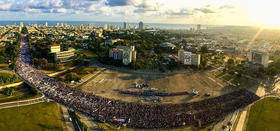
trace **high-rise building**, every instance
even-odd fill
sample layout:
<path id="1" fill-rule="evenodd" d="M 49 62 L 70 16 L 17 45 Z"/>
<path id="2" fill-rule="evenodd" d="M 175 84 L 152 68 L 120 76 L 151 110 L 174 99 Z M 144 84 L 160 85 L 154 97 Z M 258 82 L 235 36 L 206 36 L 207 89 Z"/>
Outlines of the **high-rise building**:
<path id="1" fill-rule="evenodd" d="M 124 21 L 123 29 L 126 30 L 128 29 L 128 24 L 125 22 Z"/>
<path id="2" fill-rule="evenodd" d="M 139 23 L 139 30 L 145 30 L 145 26 L 143 22 L 141 20 Z"/>
<path id="3" fill-rule="evenodd" d="M 83 33 L 84 29 L 84 27 L 83 23 L 80 27 L 80 29 Z"/>
<path id="4" fill-rule="evenodd" d="M 122 60 L 123 64 L 126 65 L 127 65 L 133 61 L 136 61 L 136 51 L 134 46 L 117 46 L 116 48 L 110 49 L 109 53 L 109 57 L 114 59 L 115 60 Z"/>
<path id="5" fill-rule="evenodd" d="M 22 31 L 22 27 L 20 26 L 19 25 L 18 31 L 21 32 Z"/>
<path id="6" fill-rule="evenodd" d="M 64 26 L 62 22 L 61 25 L 62 28 Z"/>
<path id="7" fill-rule="evenodd" d="M 59 23 L 58 24 L 57 22 L 56 27 L 59 27 Z"/>
<path id="8" fill-rule="evenodd" d="M 48 27 L 48 22 L 46 22 L 45 25 L 45 27 Z"/>
<path id="9" fill-rule="evenodd" d="M 255 64 L 258 64 L 263 65 L 264 68 L 267 68 L 268 66 L 269 56 L 267 52 L 259 51 L 255 50 L 251 50 L 248 55 L 249 62 L 251 62 Z"/>
<path id="10" fill-rule="evenodd" d="M 199 23 L 197 26 L 197 31 L 201 31 L 201 25 Z"/>
<path id="11" fill-rule="evenodd" d="M 178 61 L 184 64 L 185 65 L 190 65 L 199 66 L 200 64 L 201 55 L 198 53 L 194 53 L 186 51 L 185 51 L 182 49 L 181 48 L 178 52 Z"/>
<path id="12" fill-rule="evenodd" d="M 108 30 L 108 25 L 106 23 L 104 26 L 104 30 Z"/>
<path id="13" fill-rule="evenodd" d="M 24 26 L 23 22 L 20 22 L 20 27 L 24 27 Z"/>
<path id="14" fill-rule="evenodd" d="M 48 46 L 50 53 L 52 53 L 60 52 L 60 45 L 50 45 Z"/>

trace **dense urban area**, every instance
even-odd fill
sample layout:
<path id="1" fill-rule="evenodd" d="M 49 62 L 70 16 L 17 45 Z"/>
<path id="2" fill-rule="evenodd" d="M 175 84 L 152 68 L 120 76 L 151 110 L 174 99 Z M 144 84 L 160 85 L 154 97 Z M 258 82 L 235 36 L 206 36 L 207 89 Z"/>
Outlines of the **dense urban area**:
<path id="1" fill-rule="evenodd" d="M 212 130 L 216 131 L 223 130 L 249 131 L 262 130 L 279 130 L 279 116 L 274 116 L 279 108 L 279 95 L 280 87 L 279 83 L 280 63 L 280 30 L 267 29 L 245 26 L 210 26 L 198 24 L 188 30 L 178 29 L 171 30 L 156 28 L 147 25 L 141 21 L 137 26 L 124 22 L 122 26 L 105 24 L 103 27 L 90 24 L 71 25 L 66 23 L 59 23 L 55 25 L 41 24 L 20 24 L 0 26 L 0 115 L 0 130 L 15 130 L 19 127 L 23 130 L 75 130 L 79 131 L 102 130 L 151 130 L 155 129 L 168 130 Z M 265 122 L 270 127 L 262 127 Z M 275 120 L 270 123 L 271 119 Z"/>

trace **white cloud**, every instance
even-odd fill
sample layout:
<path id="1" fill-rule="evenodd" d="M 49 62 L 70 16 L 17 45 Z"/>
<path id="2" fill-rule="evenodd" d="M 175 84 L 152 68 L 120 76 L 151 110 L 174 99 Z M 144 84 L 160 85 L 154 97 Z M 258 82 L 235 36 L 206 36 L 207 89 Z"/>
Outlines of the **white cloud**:
<path id="1" fill-rule="evenodd" d="M 0 1 L 0 11 L 6 11 L 10 10 L 11 7 L 14 2 L 14 0 L 9 0 L 5 2 L 4 1 Z"/>

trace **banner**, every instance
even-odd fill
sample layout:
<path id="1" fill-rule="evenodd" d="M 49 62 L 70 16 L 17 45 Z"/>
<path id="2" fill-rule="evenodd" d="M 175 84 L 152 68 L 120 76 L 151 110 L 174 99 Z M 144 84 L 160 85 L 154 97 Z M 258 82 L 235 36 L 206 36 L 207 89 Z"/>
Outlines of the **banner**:
<path id="1" fill-rule="evenodd" d="M 114 51 L 114 55 L 113 56 L 114 60 L 118 60 L 118 51 Z"/>

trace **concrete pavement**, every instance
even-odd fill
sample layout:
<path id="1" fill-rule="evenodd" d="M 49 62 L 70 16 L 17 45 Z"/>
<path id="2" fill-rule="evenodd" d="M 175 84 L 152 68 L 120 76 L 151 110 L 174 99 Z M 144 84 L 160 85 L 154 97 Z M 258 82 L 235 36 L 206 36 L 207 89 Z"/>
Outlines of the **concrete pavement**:
<path id="1" fill-rule="evenodd" d="M 63 130 L 66 131 L 75 131 L 75 129 L 72 122 L 69 120 L 70 116 L 69 115 L 68 110 L 64 105 L 60 105 L 59 103 L 61 113 L 63 116 Z"/>

